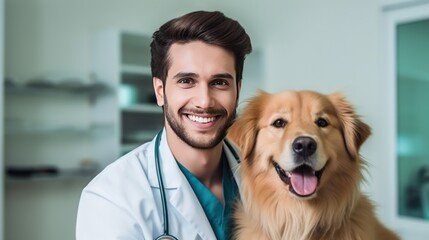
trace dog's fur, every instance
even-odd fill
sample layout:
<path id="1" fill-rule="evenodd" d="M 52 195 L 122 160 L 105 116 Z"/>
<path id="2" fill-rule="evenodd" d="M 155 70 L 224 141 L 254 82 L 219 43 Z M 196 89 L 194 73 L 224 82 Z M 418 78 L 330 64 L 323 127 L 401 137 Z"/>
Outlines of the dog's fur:
<path id="1" fill-rule="evenodd" d="M 238 147 L 242 153 L 241 176 L 241 199 L 234 214 L 234 222 L 233 239 L 285 240 L 320 240 L 325 239 L 340 240 L 390 240 L 399 239 L 395 234 L 383 226 L 376 218 L 372 203 L 360 190 L 360 184 L 363 177 L 361 171 L 365 164 L 359 153 L 359 148 L 371 133 L 369 126 L 361 121 L 348 101 L 339 93 L 327 95 L 309 91 L 285 91 L 275 94 L 263 92 L 251 99 L 246 107 L 229 130 L 228 136 Z M 299 171 L 292 171 L 303 164 L 307 166 Z M 292 172 L 297 173 L 295 180 L 292 179 Z M 315 170 L 320 178 L 313 175 Z M 303 172 L 307 177 L 303 177 Z"/>

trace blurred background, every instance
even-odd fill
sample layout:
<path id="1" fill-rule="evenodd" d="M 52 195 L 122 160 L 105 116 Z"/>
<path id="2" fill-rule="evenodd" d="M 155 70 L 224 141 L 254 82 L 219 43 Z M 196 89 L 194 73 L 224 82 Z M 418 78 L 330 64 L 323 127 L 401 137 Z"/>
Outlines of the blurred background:
<path id="1" fill-rule="evenodd" d="M 266 1 L 246 0 L 168 0 L 0 0 L 0 74 L 5 81 L 0 86 L 0 157 L 0 207 L 0 239 L 13 240 L 41 240 L 74 239 L 76 212 L 81 191 L 96 173 L 123 154 L 153 137 L 162 125 L 162 113 L 155 103 L 151 85 L 149 45 L 152 33 L 167 20 L 195 10 L 220 10 L 243 25 L 252 39 L 254 52 L 246 59 L 241 102 L 255 94 L 259 88 L 273 93 L 283 89 L 308 89 L 326 93 L 342 91 L 355 106 L 358 113 L 373 128 L 373 134 L 362 148 L 362 155 L 369 163 L 362 188 L 374 201 L 379 218 L 403 237 L 410 240 L 427 239 L 429 232 L 429 131 L 427 103 L 429 98 L 429 0 L 337 0 L 315 1 L 270 0 Z"/>

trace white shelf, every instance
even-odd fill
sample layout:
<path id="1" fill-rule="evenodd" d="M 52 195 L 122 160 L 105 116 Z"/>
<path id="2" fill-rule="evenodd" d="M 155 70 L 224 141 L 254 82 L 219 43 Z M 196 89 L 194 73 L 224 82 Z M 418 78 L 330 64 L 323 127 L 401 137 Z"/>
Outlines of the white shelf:
<path id="1" fill-rule="evenodd" d="M 83 169 L 77 168 L 75 169 L 59 169 L 54 172 L 48 173 L 38 173 L 19 176 L 20 175 L 6 175 L 5 181 L 9 184 L 17 183 L 42 182 L 48 182 L 62 180 L 71 180 L 85 178 L 91 179 L 101 170 L 97 169 Z"/>
<path id="2" fill-rule="evenodd" d="M 84 94 L 91 95 L 99 95 L 114 92 L 109 86 L 99 83 L 95 83 L 93 84 L 78 84 L 69 86 L 57 84 L 36 86 L 28 85 L 14 85 L 5 87 L 5 94 L 8 95 L 51 95 L 55 96 L 67 94 L 68 95 L 80 95 Z"/>
<path id="3" fill-rule="evenodd" d="M 163 112 L 162 108 L 156 105 L 152 82 L 151 61 L 151 53 L 150 46 L 153 36 L 136 32 L 125 31 L 118 29 L 114 29 L 101 32 L 95 35 L 93 48 L 94 52 L 94 71 L 96 75 L 103 79 L 111 79 L 112 85 L 118 87 L 118 105 L 117 112 L 119 116 L 118 129 L 119 147 L 118 151 L 121 155 L 152 139 L 159 129 L 163 127 Z"/>
<path id="4" fill-rule="evenodd" d="M 122 144 L 121 147 L 121 155 L 125 154 L 136 148 L 142 144 L 132 143 L 134 144 Z"/>
<path id="5" fill-rule="evenodd" d="M 126 138 L 133 142 L 132 144 L 135 144 L 140 142 L 143 143 L 149 140 L 152 140 L 155 135 L 160 131 L 158 130 L 148 130 L 146 131 L 138 131 L 131 133 L 133 134 L 128 134 L 127 133 Z"/>
<path id="6" fill-rule="evenodd" d="M 127 64 L 123 64 L 121 67 L 121 71 L 124 73 L 134 74 L 138 74 L 151 76 L 151 68 L 150 66 L 134 65 Z"/>
<path id="7" fill-rule="evenodd" d="M 147 103 L 149 104 L 137 104 L 121 107 L 121 111 L 123 112 L 134 113 L 148 113 L 161 114 L 162 112 L 162 108 L 157 105 Z"/>
<path id="8" fill-rule="evenodd" d="M 29 166 L 46 165 L 55 166 L 46 172 L 30 172 L 28 176 L 15 175 L 5 172 L 6 182 L 20 182 L 25 183 L 31 181 L 54 181 L 66 179 L 77 179 L 82 177 L 86 179 L 95 176 L 90 169 L 69 168 L 64 170 L 60 166 L 74 166 L 79 164 L 80 159 L 91 159 L 99 166 L 104 166 L 116 159 L 120 147 L 117 142 L 118 134 L 118 112 L 116 86 L 104 80 L 108 78 L 97 77 L 92 78 L 101 80 L 86 82 L 78 80 L 60 81 L 36 80 L 23 83 L 19 83 L 10 81 L 5 83 L 5 106 L 4 129 L 6 147 L 5 152 L 5 166 L 12 166 L 22 165 Z M 26 152 L 31 152 L 31 157 L 26 157 Z"/>
<path id="9" fill-rule="evenodd" d="M 101 134 L 110 130 L 115 126 L 107 124 L 103 125 L 92 125 L 88 127 L 61 126 L 56 126 L 48 125 L 50 126 L 36 125 L 38 124 L 33 125 L 29 125 L 25 126 L 14 124 L 8 125 L 6 122 L 5 131 L 5 135 L 90 135 Z"/>
<path id="10" fill-rule="evenodd" d="M 144 143 L 151 141 L 156 135 L 159 131 L 159 128 L 155 130 L 135 131 L 135 132 L 127 134 L 123 136 L 125 143 L 121 143 L 121 154 L 123 154 L 128 152 L 139 146 Z"/>

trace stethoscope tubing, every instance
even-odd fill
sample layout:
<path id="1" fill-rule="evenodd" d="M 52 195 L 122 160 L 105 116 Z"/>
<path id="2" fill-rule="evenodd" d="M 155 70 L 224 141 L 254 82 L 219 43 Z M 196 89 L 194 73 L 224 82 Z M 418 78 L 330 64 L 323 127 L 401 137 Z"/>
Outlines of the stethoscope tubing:
<path id="1" fill-rule="evenodd" d="M 163 213 L 164 225 L 163 234 L 157 237 L 155 240 L 178 240 L 177 238 L 172 235 L 169 234 L 169 222 L 167 204 L 165 190 L 162 175 L 159 157 L 159 148 L 161 140 L 163 129 L 161 129 L 159 133 L 157 135 L 155 141 L 154 151 L 155 157 L 155 161 L 157 176 L 158 181 Z M 238 163 L 240 163 L 238 154 L 237 153 L 232 146 L 228 141 L 225 141 L 226 144 L 228 148 L 231 152 Z"/>
<path id="2" fill-rule="evenodd" d="M 162 128 L 161 130 L 157 135 L 155 143 L 155 158 L 157 177 L 159 185 L 162 207 L 164 223 L 164 229 L 163 234 L 155 239 L 156 240 L 177 240 L 177 238 L 169 234 L 169 222 L 167 205 L 165 193 L 164 185 L 162 177 L 161 168 L 159 158 L 159 149 L 162 132 Z"/>

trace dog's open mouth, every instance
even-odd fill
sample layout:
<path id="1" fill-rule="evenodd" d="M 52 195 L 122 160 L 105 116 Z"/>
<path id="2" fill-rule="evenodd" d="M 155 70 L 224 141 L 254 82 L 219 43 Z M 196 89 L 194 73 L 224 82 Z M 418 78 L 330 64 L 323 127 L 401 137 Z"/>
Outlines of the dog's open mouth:
<path id="1" fill-rule="evenodd" d="M 272 162 L 281 180 L 289 186 L 289 191 L 296 195 L 300 197 L 308 197 L 315 193 L 321 177 L 325 168 L 325 167 L 318 171 L 313 170 L 310 166 L 304 164 L 299 166 L 291 171 L 286 171 L 279 166 L 277 162 L 273 161 Z"/>

